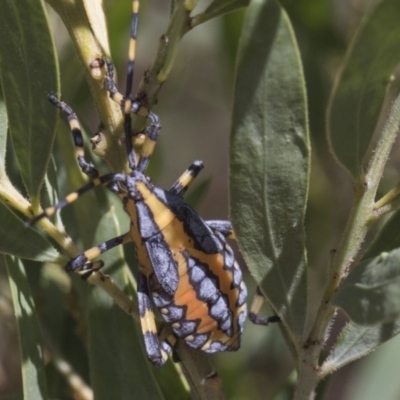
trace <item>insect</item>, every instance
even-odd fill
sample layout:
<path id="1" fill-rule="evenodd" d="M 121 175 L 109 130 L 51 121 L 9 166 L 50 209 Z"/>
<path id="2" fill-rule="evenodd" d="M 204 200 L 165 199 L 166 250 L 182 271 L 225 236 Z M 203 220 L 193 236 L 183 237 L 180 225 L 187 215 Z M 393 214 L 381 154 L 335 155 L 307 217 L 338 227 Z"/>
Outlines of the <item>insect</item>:
<path id="1" fill-rule="evenodd" d="M 134 243 L 138 265 L 137 290 L 140 320 L 147 356 L 156 367 L 164 365 L 174 343 L 174 338 L 159 339 L 154 314 L 152 310 L 152 301 L 177 338 L 181 338 L 191 347 L 210 353 L 221 351 L 234 351 L 240 347 L 240 339 L 247 314 L 247 290 L 242 278 L 242 274 L 227 240 L 233 234 L 230 221 L 204 221 L 182 198 L 188 187 L 203 167 L 202 161 L 195 161 L 167 191 L 153 185 L 145 172 L 160 131 L 158 117 L 143 106 L 140 101 L 130 99 L 132 83 L 138 12 L 138 1 L 134 0 L 126 93 L 125 97 L 117 91 L 113 77 L 113 65 L 107 61 L 108 71 L 106 85 L 111 97 L 120 105 L 124 115 L 124 129 L 130 174 L 116 173 L 100 175 L 95 166 L 85 160 L 82 135 L 76 113 L 65 103 L 52 94 L 48 95 L 49 101 L 68 117 L 80 169 L 91 178 L 91 182 L 69 195 L 63 200 L 31 219 L 28 223 L 33 224 L 41 218 L 52 216 L 56 211 L 78 199 L 82 195 L 96 186 L 103 185 L 118 194 L 131 221 L 129 231 L 88 250 L 68 262 L 64 269 L 87 274 L 101 266 L 101 262 L 93 263 L 94 258 L 114 247 L 129 242 Z M 149 118 L 150 124 L 143 132 L 147 140 L 137 161 L 132 146 L 131 113 L 143 115 Z"/>

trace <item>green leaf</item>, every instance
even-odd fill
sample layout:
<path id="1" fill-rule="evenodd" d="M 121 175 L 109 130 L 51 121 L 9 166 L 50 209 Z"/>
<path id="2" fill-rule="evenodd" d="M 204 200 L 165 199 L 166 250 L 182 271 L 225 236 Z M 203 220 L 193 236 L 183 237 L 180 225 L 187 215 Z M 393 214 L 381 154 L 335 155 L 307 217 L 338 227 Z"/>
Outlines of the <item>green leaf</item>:
<path id="1" fill-rule="evenodd" d="M 27 277 L 22 263 L 4 255 L 0 255 L 0 262 L 4 265 L 7 272 L 13 301 L 14 310 L 17 322 L 18 337 L 21 357 L 23 390 L 25 400 L 30 400 L 46 399 L 47 397 L 44 357 L 41 345 L 41 337 L 35 306 Z"/>
<path id="2" fill-rule="evenodd" d="M 350 322 L 344 327 L 328 357 L 322 366 L 322 370 L 324 375 L 332 372 L 357 359 L 361 358 L 377 348 L 379 346 L 400 333 L 400 321 L 391 321 L 371 327 L 363 327 Z"/>
<path id="3" fill-rule="evenodd" d="M 10 0 L 4 0 L 2 4 L 0 16 L 0 74 L 7 111 L 12 141 L 26 188 L 31 197 L 38 198 L 39 193 L 48 164 L 53 143 L 57 118 L 57 110 L 48 103 L 46 94 L 51 91 L 58 91 L 57 65 L 55 57 L 53 42 L 51 38 L 43 1 L 39 0 L 21 0 L 17 2 Z"/>
<path id="4" fill-rule="evenodd" d="M 381 253 L 390 251 L 396 248 L 400 247 L 400 232 L 399 228 L 400 224 L 400 212 L 395 212 L 386 222 L 379 232 L 377 236 L 364 255 L 364 259 L 368 259 L 377 256 Z"/>
<path id="5" fill-rule="evenodd" d="M 400 10 L 397 0 L 379 0 L 376 5 L 364 19 L 346 55 L 342 69 L 331 96 L 328 113 L 328 136 L 331 149 L 337 160 L 354 178 L 360 176 L 367 161 L 366 157 L 371 143 L 385 96 L 393 73 L 400 60 L 398 49 L 400 45 L 400 26 L 398 22 L 400 18 Z"/>
<path id="6" fill-rule="evenodd" d="M 211 2 L 204 12 L 194 17 L 193 18 L 192 26 L 196 26 L 204 22 L 216 17 L 221 16 L 248 6 L 251 0 L 215 0 Z"/>
<path id="7" fill-rule="evenodd" d="M 232 12 L 244 7 L 248 6 L 251 0 L 214 0 L 206 9 L 203 14 L 209 14 L 211 18 Z"/>
<path id="8" fill-rule="evenodd" d="M 104 6 L 103 2 L 95 2 L 88 0 L 83 0 L 84 8 L 85 8 L 90 25 L 96 39 L 97 40 L 102 51 L 105 56 L 110 57 L 110 48 L 108 38 L 108 33 L 106 20 L 104 10 Z"/>
<path id="9" fill-rule="evenodd" d="M 240 42 L 233 113 L 233 124 L 231 140 L 231 172 L 230 181 L 231 217 L 241 250 L 251 272 L 262 288 L 274 311 L 278 313 L 295 334 L 300 335 L 305 331 L 306 300 L 307 294 L 305 272 L 306 259 L 304 225 L 305 206 L 307 197 L 310 155 L 305 88 L 301 61 L 294 35 L 288 17 L 275 1 L 252 1 L 247 13 Z"/>
<path id="10" fill-rule="evenodd" d="M 221 15 L 235 10 L 241 8 L 248 6 L 248 5 L 250 1 L 248 0 L 215 0 L 206 8 L 205 13 L 212 14 L 216 14 Z"/>
<path id="11" fill-rule="evenodd" d="M 375 400 L 381 398 L 387 400 L 391 399 L 395 400 L 399 398 L 400 390 L 400 382 L 398 378 L 398 363 L 400 356 L 400 337 L 398 336 L 369 356 L 366 360 L 359 364 L 352 370 L 350 370 L 350 374 L 351 383 L 346 386 L 345 390 L 341 392 L 340 398 L 344 399 L 359 400 Z"/>
<path id="12" fill-rule="evenodd" d="M 1 222 L 0 227 L 0 253 L 8 254 L 22 258 L 43 262 L 49 261 L 52 262 L 58 257 L 58 253 L 44 237 L 32 228 L 26 227 L 23 221 L 12 211 L 5 204 L 0 201 L 0 218 Z"/>
<path id="13" fill-rule="evenodd" d="M 87 309 L 89 326 L 89 357 L 91 372 L 91 380 L 96 400 L 115 398 L 117 392 L 119 399 L 131 399 L 133 395 L 139 399 L 163 399 L 162 395 L 152 372 L 153 367 L 146 357 L 142 345 L 143 338 L 140 332 L 140 328 L 133 319 L 123 312 L 103 290 L 97 287 L 91 287 L 89 305 Z M 101 258 L 105 263 L 104 272 L 111 273 L 113 279 L 119 287 L 126 287 L 128 283 L 128 268 L 123 259 L 123 251 L 121 246 L 105 253 Z M 118 224 L 112 211 L 103 216 L 99 224 L 95 238 L 96 243 L 100 243 L 106 240 L 119 235 Z"/>
<path id="14" fill-rule="evenodd" d="M 195 209 L 199 207 L 208 191 L 211 183 L 211 179 L 210 178 L 206 178 L 201 181 L 197 184 L 190 188 L 190 189 L 186 195 L 185 193 L 185 202 Z"/>
<path id="15" fill-rule="evenodd" d="M 381 322 L 399 318 L 400 314 L 400 249 L 387 253 L 383 253 L 378 257 L 364 261 L 355 267 L 350 273 L 339 289 L 332 301 L 332 304 L 343 309 L 352 321 L 360 325 L 372 325 Z"/>

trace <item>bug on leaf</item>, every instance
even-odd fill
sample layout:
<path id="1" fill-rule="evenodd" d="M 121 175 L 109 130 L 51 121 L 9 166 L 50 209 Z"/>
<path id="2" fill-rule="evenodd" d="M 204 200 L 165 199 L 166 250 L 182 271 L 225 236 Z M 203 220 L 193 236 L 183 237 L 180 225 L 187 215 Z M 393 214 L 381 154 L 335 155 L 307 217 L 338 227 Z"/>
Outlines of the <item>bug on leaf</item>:
<path id="1" fill-rule="evenodd" d="M 113 64 L 106 61 L 108 71 L 105 82 L 109 94 L 121 107 L 124 117 L 124 129 L 130 174 L 116 173 L 100 175 L 95 166 L 85 160 L 82 135 L 77 117 L 71 108 L 51 93 L 48 97 L 51 103 L 62 111 L 68 118 L 76 150 L 77 159 L 82 171 L 91 178 L 91 182 L 67 196 L 64 200 L 48 208 L 27 223 L 33 224 L 41 218 L 51 216 L 58 210 L 78 199 L 82 195 L 96 186 L 105 186 L 119 196 L 131 221 L 129 231 L 90 249 L 69 261 L 65 267 L 66 270 L 80 273 L 84 276 L 101 267 L 102 262 L 92 262 L 99 255 L 121 244 L 133 241 L 138 265 L 137 290 L 140 320 L 147 356 L 155 366 L 163 366 L 172 348 L 176 337 L 183 339 L 189 346 L 210 353 L 221 351 L 236 351 L 240 345 L 240 340 L 247 314 L 247 290 L 233 252 L 226 239 L 234 237 L 230 221 L 204 221 L 183 199 L 184 193 L 203 167 L 202 161 L 195 161 L 169 189 L 165 190 L 153 185 L 145 173 L 160 131 L 159 118 L 143 106 L 139 100 L 130 98 L 132 84 L 138 13 L 138 0 L 133 0 L 133 9 L 126 96 L 118 92 L 113 77 Z M 136 158 L 132 147 L 131 114 L 139 114 L 150 119 L 150 125 L 144 130 L 145 142 L 140 155 Z M 263 298 L 260 291 L 253 302 L 250 315 L 253 322 L 265 325 L 280 318 L 276 317 L 257 317 Z M 160 340 L 152 307 L 153 302 L 158 309 L 162 317 L 175 334 Z"/>

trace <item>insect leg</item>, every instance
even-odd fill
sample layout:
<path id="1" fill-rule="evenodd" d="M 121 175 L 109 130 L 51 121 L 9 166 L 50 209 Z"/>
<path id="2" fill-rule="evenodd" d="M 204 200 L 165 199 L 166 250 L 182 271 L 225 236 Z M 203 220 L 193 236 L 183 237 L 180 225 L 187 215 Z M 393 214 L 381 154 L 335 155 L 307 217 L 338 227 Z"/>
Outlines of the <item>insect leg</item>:
<path id="1" fill-rule="evenodd" d="M 113 79 L 113 66 L 111 62 L 107 61 L 108 74 L 105 79 L 106 87 L 110 94 L 110 97 L 121 106 L 124 114 L 124 129 L 129 165 L 131 169 L 138 169 L 143 172 L 146 169 L 158 138 L 160 129 L 159 119 L 157 115 L 151 112 L 144 106 L 142 104 L 140 100 L 132 100 L 118 92 Z M 150 119 L 151 125 L 145 128 L 146 137 L 145 141 L 141 148 L 140 158 L 137 167 L 136 164 L 132 144 L 131 121 L 131 113 L 139 115 Z"/>
<path id="2" fill-rule="evenodd" d="M 32 218 L 25 223 L 29 226 L 34 225 L 37 221 L 45 217 L 49 217 L 53 215 L 58 210 L 77 200 L 81 196 L 90 190 L 97 186 L 104 185 L 114 182 L 118 182 L 126 185 L 127 176 L 119 173 L 109 174 L 100 176 L 96 178 L 76 191 L 69 194 L 64 199 L 52 206 L 48 207 L 41 213 Z"/>
<path id="3" fill-rule="evenodd" d="M 84 275 L 93 270 L 92 265 L 92 260 L 96 258 L 107 251 L 119 245 L 132 241 L 132 239 L 129 232 L 108 240 L 92 248 L 87 250 L 83 253 L 72 259 L 66 264 L 65 269 L 67 271 L 77 272 L 81 270 Z M 103 265 L 102 261 L 99 267 L 95 269 L 99 269 Z"/>
<path id="4" fill-rule="evenodd" d="M 105 84 L 110 96 L 116 103 L 120 105 L 124 115 L 124 128 L 127 150 L 129 165 L 132 170 L 136 168 L 143 172 L 146 169 L 150 158 L 154 150 L 155 144 L 159 134 L 160 128 L 159 120 L 158 116 L 150 111 L 147 107 L 143 105 L 140 99 L 131 100 L 131 94 L 134 72 L 136 49 L 136 41 L 138 22 L 139 0 L 133 0 L 132 5 L 131 30 L 128 58 L 127 75 L 125 95 L 122 95 L 117 88 L 114 79 L 114 68 L 111 61 L 106 61 L 108 72 L 105 79 Z M 132 145 L 131 120 L 130 113 L 150 119 L 150 126 L 145 128 L 146 137 L 145 142 L 141 148 L 140 159 L 136 166 L 134 151 Z"/>
<path id="5" fill-rule="evenodd" d="M 136 44 L 137 32 L 138 22 L 139 0 L 133 0 L 132 5 L 131 27 L 129 48 L 128 55 L 127 77 L 125 97 L 129 97 L 131 94 L 133 79 L 135 62 Z"/>
<path id="6" fill-rule="evenodd" d="M 146 128 L 146 138 L 140 150 L 140 157 L 137 165 L 137 169 L 142 172 L 145 171 L 149 163 L 151 155 L 152 155 L 160 132 L 161 126 L 157 115 L 153 113 L 149 113 L 148 117 L 151 121 L 151 125 Z"/>
<path id="7" fill-rule="evenodd" d="M 148 286 L 147 277 L 143 274 L 139 272 L 137 284 L 137 288 L 139 311 L 140 318 L 146 353 L 149 360 L 157 367 L 161 367 L 166 361 L 171 350 L 171 347 L 164 341 L 160 343 L 157 330 L 154 313 L 152 307 Z"/>
<path id="8" fill-rule="evenodd" d="M 130 98 L 132 89 L 136 54 L 136 45 L 139 10 L 139 0 L 132 0 L 132 7 L 131 22 L 130 33 L 130 39 L 128 51 L 128 59 L 127 72 L 125 96 L 118 92 L 114 78 L 114 67 L 112 61 L 106 60 L 107 67 L 106 86 L 111 98 L 123 108 L 124 100 Z M 147 116 L 148 111 L 144 107 L 140 115 Z"/>
<path id="9" fill-rule="evenodd" d="M 281 322 L 280 316 L 274 315 L 268 317 L 264 316 L 260 316 L 258 315 L 263 304 L 265 300 L 265 298 L 259 287 L 257 285 L 257 289 L 255 294 L 250 308 L 249 317 L 250 321 L 258 325 L 263 325 L 267 326 L 269 323 L 276 322 Z"/>
<path id="10" fill-rule="evenodd" d="M 138 22 L 139 0 L 133 0 L 132 5 L 131 27 L 128 57 L 127 74 L 125 96 L 121 100 L 120 104 L 124 114 L 124 128 L 128 159 L 129 165 L 132 170 L 136 168 L 135 158 L 132 146 L 131 133 L 131 117 L 130 117 L 132 101 L 130 101 L 133 81 L 135 59 L 136 47 L 136 41 Z"/>
<path id="11" fill-rule="evenodd" d="M 72 109 L 72 108 L 65 103 L 60 101 L 54 94 L 51 93 L 47 95 L 49 100 L 53 105 L 59 109 L 67 116 L 69 123 L 75 147 L 75 152 L 78 163 L 83 173 L 87 175 L 91 178 L 95 178 L 99 176 L 97 169 L 95 168 L 93 164 L 85 160 L 84 156 L 83 139 L 81 130 L 80 125 L 75 112 Z"/>
<path id="12" fill-rule="evenodd" d="M 204 167 L 203 161 L 197 160 L 191 164 L 188 168 L 177 180 L 172 186 L 169 191 L 170 193 L 178 195 L 182 197 L 185 193 L 190 185 Z"/>

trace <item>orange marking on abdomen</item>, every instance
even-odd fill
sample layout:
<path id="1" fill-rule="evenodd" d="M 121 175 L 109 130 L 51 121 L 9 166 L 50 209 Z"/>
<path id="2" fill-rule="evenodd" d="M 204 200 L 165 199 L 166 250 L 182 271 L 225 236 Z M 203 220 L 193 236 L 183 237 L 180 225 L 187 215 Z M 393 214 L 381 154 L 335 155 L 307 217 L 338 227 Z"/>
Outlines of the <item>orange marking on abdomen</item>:
<path id="1" fill-rule="evenodd" d="M 186 314 L 187 318 L 191 320 L 194 320 L 199 319 L 203 321 L 205 318 L 209 319 L 213 319 L 209 316 L 208 311 L 208 307 L 206 303 L 198 301 L 198 306 L 196 307 L 193 305 L 190 309 Z"/>
<path id="2" fill-rule="evenodd" d="M 212 318 L 208 316 L 201 320 L 201 322 L 197 329 L 197 333 L 202 334 L 202 333 L 206 333 L 214 331 L 217 329 L 217 322 Z"/>

